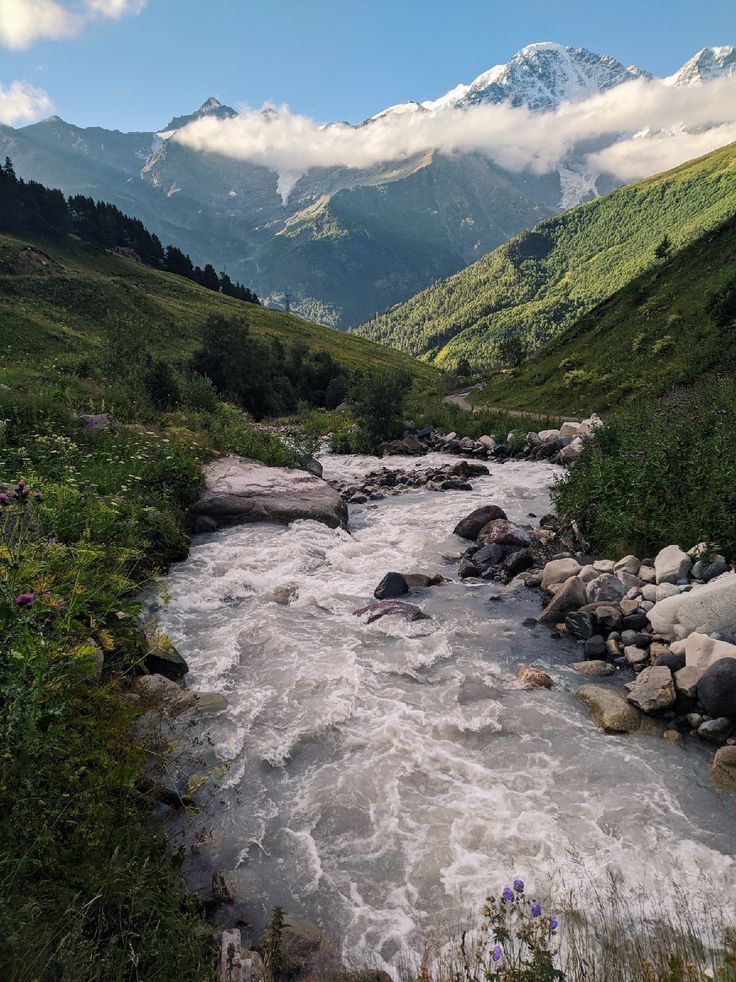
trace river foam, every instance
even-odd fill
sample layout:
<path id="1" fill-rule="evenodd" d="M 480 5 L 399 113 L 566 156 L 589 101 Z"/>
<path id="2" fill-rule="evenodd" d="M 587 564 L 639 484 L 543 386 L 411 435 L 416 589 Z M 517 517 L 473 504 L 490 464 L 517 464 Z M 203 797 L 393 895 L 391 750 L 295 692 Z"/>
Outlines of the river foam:
<path id="1" fill-rule="evenodd" d="M 188 560 L 174 567 L 166 580 L 169 603 L 154 603 L 154 614 L 190 664 L 190 686 L 226 693 L 231 709 L 210 726 L 213 759 L 231 762 L 221 785 L 206 799 L 198 822 L 209 830 L 187 863 L 192 883 L 203 886 L 211 868 L 232 868 L 241 897 L 250 898 L 254 918 L 278 903 L 343 937 L 346 951 L 391 969 L 431 938 L 441 938 L 515 873 L 544 892 L 584 881 L 604 887 L 612 873 L 636 896 L 651 892 L 662 873 L 671 869 L 685 887 L 709 879 L 724 896 L 736 895 L 734 824 L 731 800 L 709 786 L 704 752 L 648 737 L 603 735 L 571 694 L 585 680 L 568 667 L 581 650 L 569 642 L 551 642 L 547 628 L 521 626 L 539 610 L 539 598 L 522 587 L 447 583 L 411 596 L 432 618 L 410 624 L 388 617 L 369 625 L 353 616 L 388 570 L 456 573 L 456 564 L 440 557 L 461 552 L 465 544 L 451 533 L 457 521 L 479 504 L 499 503 L 515 521 L 531 521 L 549 510 L 548 488 L 559 469 L 544 463 L 491 464 L 491 476 L 473 480 L 473 492 L 417 492 L 350 507 L 351 534 L 300 520 L 289 527 L 250 525 L 196 538 Z M 375 457 L 324 458 L 326 476 L 353 480 L 377 466 Z M 521 691 L 512 681 L 521 664 L 537 664 L 555 678 L 554 690 Z M 419 466 L 447 462 L 447 456 L 429 455 Z M 191 846 L 195 833 L 184 825 L 178 830 Z M 390 466 L 414 466 L 416 460 L 393 459 Z"/>

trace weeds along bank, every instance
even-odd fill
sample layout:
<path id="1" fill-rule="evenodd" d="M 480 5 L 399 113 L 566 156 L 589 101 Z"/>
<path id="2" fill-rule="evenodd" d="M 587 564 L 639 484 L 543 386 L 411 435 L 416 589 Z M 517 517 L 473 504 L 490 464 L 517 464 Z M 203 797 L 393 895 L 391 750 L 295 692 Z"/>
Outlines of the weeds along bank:
<path id="1" fill-rule="evenodd" d="M 163 414 L 139 391 L 52 370 L 39 375 L 26 366 L 7 371 L 0 393 L 0 906 L 0 974 L 5 979 L 213 978 L 214 952 L 197 903 L 183 896 L 177 864 L 154 820 L 151 803 L 135 789 L 147 761 L 147 747 L 130 737 L 137 707 L 123 697 L 129 678 L 142 670 L 148 648 L 139 626 L 135 597 L 144 578 L 187 552 L 182 517 L 202 487 L 201 461 L 226 450 L 276 464 L 294 464 L 294 454 L 272 434 L 254 429 L 245 415 L 211 397 L 205 409 L 192 394 L 189 406 Z"/>

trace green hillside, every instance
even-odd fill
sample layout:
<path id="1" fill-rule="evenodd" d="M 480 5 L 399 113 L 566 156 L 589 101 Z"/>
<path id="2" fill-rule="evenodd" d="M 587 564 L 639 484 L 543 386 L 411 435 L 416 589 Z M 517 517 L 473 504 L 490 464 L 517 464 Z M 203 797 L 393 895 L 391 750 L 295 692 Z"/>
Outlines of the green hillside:
<path id="1" fill-rule="evenodd" d="M 736 365 L 736 217 L 645 272 L 547 344 L 515 371 L 499 373 L 487 387 L 473 394 L 474 403 L 582 415 L 594 411 L 605 412 L 644 395 L 647 399 L 690 384 L 701 376 L 714 371 L 732 371 Z"/>
<path id="2" fill-rule="evenodd" d="M 732 145 L 669 172 L 609 194 L 535 226 L 457 274 L 434 285 L 358 328 L 357 333 L 443 365 L 454 365 L 462 359 L 481 369 L 507 360 L 507 352 L 520 338 L 523 348 L 532 350 L 562 331 L 656 263 L 655 249 L 667 235 L 674 249 L 679 249 L 736 214 L 736 145 Z"/>
<path id="3" fill-rule="evenodd" d="M 92 251 L 71 238 L 62 244 L 0 236 L 0 367 L 23 360 L 62 356 L 89 356 L 100 344 L 110 325 L 121 318 L 136 321 L 154 353 L 178 357 L 189 355 L 197 345 L 200 328 L 209 315 L 220 313 L 227 317 L 246 316 L 254 334 L 277 337 L 285 342 L 303 341 L 314 351 L 326 351 L 347 366 L 361 368 L 392 367 L 423 375 L 432 371 L 406 355 L 355 336 L 335 332 L 292 315 L 236 300 L 203 288 L 185 278 L 156 270 L 128 257 Z M 43 266 L 43 258 L 26 251 L 29 244 L 45 253 L 52 262 Z"/>

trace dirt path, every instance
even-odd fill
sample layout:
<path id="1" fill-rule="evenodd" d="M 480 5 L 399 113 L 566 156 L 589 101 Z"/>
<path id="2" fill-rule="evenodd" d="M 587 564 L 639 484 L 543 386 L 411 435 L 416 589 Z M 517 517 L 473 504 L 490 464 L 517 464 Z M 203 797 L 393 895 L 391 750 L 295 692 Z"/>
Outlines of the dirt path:
<path id="1" fill-rule="evenodd" d="M 515 410 L 511 410 L 504 407 L 487 405 L 479 406 L 475 406 L 468 401 L 468 397 L 473 390 L 469 389 L 456 393 L 444 397 L 443 402 L 447 404 L 453 404 L 464 410 L 474 413 L 484 411 L 488 411 L 502 413 L 514 418 L 533 418 L 546 417 L 551 419 L 564 421 L 567 417 L 555 414 L 539 412 Z"/>

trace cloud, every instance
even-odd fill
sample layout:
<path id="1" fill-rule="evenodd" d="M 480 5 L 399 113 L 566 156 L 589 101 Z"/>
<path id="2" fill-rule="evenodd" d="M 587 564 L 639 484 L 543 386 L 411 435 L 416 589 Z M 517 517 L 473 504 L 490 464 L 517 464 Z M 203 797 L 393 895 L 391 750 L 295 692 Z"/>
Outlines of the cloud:
<path id="1" fill-rule="evenodd" d="M 62 0 L 0 0 L 0 44 L 19 51 L 38 41 L 45 40 L 57 40 L 77 35 L 89 22 L 100 18 L 116 20 L 125 15 L 140 12 L 148 0 Z"/>
<path id="2" fill-rule="evenodd" d="M 15 81 L 6 86 L 0 85 L 0 124 L 13 125 L 19 122 L 26 122 L 48 114 L 52 107 L 52 103 L 46 92 L 42 90 L 21 82 Z"/>
<path id="3" fill-rule="evenodd" d="M 727 123 L 702 132 L 694 133 L 683 132 L 648 135 L 621 141 L 598 153 L 592 154 L 588 158 L 592 166 L 625 182 L 645 178 L 655 173 L 671 169 L 689 160 L 697 158 L 736 141 L 736 123 Z"/>
<path id="4" fill-rule="evenodd" d="M 359 127 L 342 124 L 322 125 L 307 117 L 292 113 L 286 106 L 255 111 L 248 108 L 232 119 L 202 118 L 181 129 L 173 139 L 195 150 L 213 152 L 268 167 L 280 173 L 301 174 L 313 167 L 365 168 L 435 150 L 449 154 L 480 152 L 508 170 L 542 174 L 555 169 L 576 146 L 586 141 L 624 141 L 620 154 L 593 153 L 588 159 L 598 167 L 617 167 L 616 174 L 642 176 L 686 159 L 690 150 L 722 144 L 733 131 L 728 127 L 736 122 L 736 77 L 716 80 L 696 88 L 671 87 L 658 80 L 635 80 L 588 99 L 562 104 L 557 111 L 543 114 L 505 104 L 387 113 Z M 714 131 L 693 136 L 682 129 L 715 127 Z M 657 133 L 676 130 L 676 135 L 664 138 Z M 642 130 L 655 135 L 633 139 Z"/>

